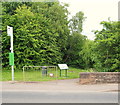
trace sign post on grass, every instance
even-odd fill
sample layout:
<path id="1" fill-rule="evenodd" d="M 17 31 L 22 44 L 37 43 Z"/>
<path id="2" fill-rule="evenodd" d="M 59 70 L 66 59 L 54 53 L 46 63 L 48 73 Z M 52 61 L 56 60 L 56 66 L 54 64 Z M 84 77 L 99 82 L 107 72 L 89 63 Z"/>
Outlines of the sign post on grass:
<path id="1" fill-rule="evenodd" d="M 14 81 L 14 58 L 13 45 L 13 27 L 7 26 L 7 33 L 9 37 L 10 35 L 10 41 L 11 47 L 10 48 L 11 52 L 9 54 L 9 65 L 11 65 L 12 73 L 12 81 Z"/>
<path id="2" fill-rule="evenodd" d="M 60 78 L 61 76 L 61 70 L 65 70 L 66 72 L 65 73 L 67 78 L 67 72 L 68 68 L 67 64 L 58 64 L 58 65 L 60 69 Z"/>

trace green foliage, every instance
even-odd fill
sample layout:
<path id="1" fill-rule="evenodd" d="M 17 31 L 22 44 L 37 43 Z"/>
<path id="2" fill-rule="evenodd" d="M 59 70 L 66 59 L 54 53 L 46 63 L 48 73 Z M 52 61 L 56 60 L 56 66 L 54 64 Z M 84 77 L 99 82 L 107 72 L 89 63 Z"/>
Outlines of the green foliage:
<path id="1" fill-rule="evenodd" d="M 82 65 L 82 61 L 81 58 L 82 58 L 79 53 L 82 49 L 82 47 L 84 43 L 85 37 L 82 35 L 78 33 L 74 33 L 73 35 L 69 36 L 68 44 L 65 58 L 65 62 L 69 62 L 67 63 L 73 66 L 79 67 L 83 67 L 80 65 Z"/>
<path id="2" fill-rule="evenodd" d="M 21 0 L 21 2 L 3 2 L 2 5 L 2 15 L 0 16 L 0 20 L 2 17 L 2 59 L 2 64 L 4 68 L 10 68 L 8 58 L 10 50 L 10 39 L 7 35 L 7 26 L 12 26 L 14 30 L 14 42 L 15 64 L 15 69 L 21 69 L 23 66 L 28 65 L 55 65 L 59 63 L 66 63 L 69 65 L 77 67 L 86 69 L 90 68 L 94 68 L 98 71 L 102 71 L 104 72 L 109 71 L 118 72 L 120 69 L 120 33 L 120 22 L 106 21 L 101 22 L 101 25 L 103 25 L 103 29 L 100 31 L 95 31 L 95 35 L 96 35 L 95 41 L 88 40 L 85 36 L 81 34 L 81 33 L 83 29 L 83 23 L 86 17 L 84 17 L 84 13 L 80 11 L 81 12 L 75 13 L 77 14 L 71 18 L 73 19 L 68 20 L 68 15 L 69 13 L 67 9 L 68 5 L 66 4 L 62 5 L 61 6 L 59 2 L 24 2 L 24 0 Z M 1 20 L 0 23 L 1 25 Z M 1 31 L 1 26 L 0 29 Z"/>
<path id="3" fill-rule="evenodd" d="M 86 68 L 93 68 L 94 59 L 95 59 L 93 48 L 94 46 L 94 42 L 91 40 L 89 40 L 87 39 L 84 44 L 82 48 L 82 49 L 79 54 L 80 54 L 81 57 L 82 55 L 83 67 Z"/>
<path id="4" fill-rule="evenodd" d="M 67 49 L 64 56 L 64 62 L 66 62 L 70 65 L 78 67 L 83 67 L 83 64 L 81 55 L 79 53 L 82 49 L 83 46 L 86 39 L 86 38 L 85 36 L 81 34 L 82 30 L 82 25 L 85 18 L 83 13 L 81 12 L 77 12 L 79 13 L 75 13 L 77 14 L 71 18 L 73 19 L 70 19 L 69 25 L 71 32 L 68 38 L 67 45 L 66 49 Z"/>
<path id="5" fill-rule="evenodd" d="M 100 55 L 96 57 L 98 58 L 97 59 L 99 60 L 100 64 L 98 64 L 102 67 L 98 67 L 102 70 L 100 71 L 119 71 L 120 67 L 120 48 L 119 50 L 120 46 L 120 24 L 119 20 L 118 22 L 107 21 L 109 22 L 106 22 L 104 21 L 100 23 L 103 25 L 103 29 L 101 31 L 97 31 L 95 32 L 96 36 L 95 43 L 96 43 L 96 47 L 97 55 Z M 104 68 L 106 69 L 101 69 Z M 96 63 L 97 65 L 97 62 Z"/>
<path id="6" fill-rule="evenodd" d="M 76 32 L 81 33 L 83 29 L 82 28 L 83 23 L 86 17 L 84 17 L 84 13 L 80 11 L 81 12 L 77 12 L 75 16 L 72 17 L 72 19 L 70 19 L 70 23 L 69 24 L 71 25 L 69 25 L 71 29 L 72 32 Z"/>
<path id="7" fill-rule="evenodd" d="M 59 63 L 57 62 L 61 62 L 63 54 L 62 50 L 66 48 L 65 47 L 64 43 L 66 43 L 67 39 L 67 37 L 69 34 L 68 24 L 67 17 L 66 13 L 68 13 L 65 7 L 66 6 L 62 6 L 58 3 L 54 2 L 55 3 L 49 2 L 29 3 L 19 3 L 15 5 L 17 3 L 12 2 L 10 3 L 4 3 L 3 6 L 3 18 L 2 16 L 3 22 L 3 30 L 2 28 L 3 34 L 2 32 L 3 41 L 2 45 L 4 46 L 2 47 L 3 53 L 3 67 L 7 67 L 8 65 L 8 55 L 10 47 L 10 43 L 9 38 L 7 35 L 6 30 L 7 25 L 12 26 L 14 29 L 14 42 L 15 62 L 15 66 L 16 68 L 20 68 L 24 66 L 25 65 L 53 65 Z M 9 6 L 9 8 L 6 7 Z"/>

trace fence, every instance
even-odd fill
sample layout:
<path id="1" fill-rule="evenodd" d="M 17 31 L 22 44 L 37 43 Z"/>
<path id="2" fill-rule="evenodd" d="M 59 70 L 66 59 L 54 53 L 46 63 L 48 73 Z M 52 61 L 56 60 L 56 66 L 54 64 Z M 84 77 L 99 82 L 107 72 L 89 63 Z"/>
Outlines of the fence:
<path id="1" fill-rule="evenodd" d="M 58 76 L 58 71 L 57 66 L 24 66 L 23 69 L 23 81 L 44 81 L 53 80 L 57 80 Z"/>

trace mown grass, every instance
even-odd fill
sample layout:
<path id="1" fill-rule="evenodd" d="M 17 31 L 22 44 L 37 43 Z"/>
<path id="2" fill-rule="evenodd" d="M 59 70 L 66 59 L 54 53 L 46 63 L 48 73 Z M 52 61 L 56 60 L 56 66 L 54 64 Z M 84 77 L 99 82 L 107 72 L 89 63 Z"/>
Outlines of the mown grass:
<path id="1" fill-rule="evenodd" d="M 85 70 L 76 68 L 70 67 L 67 73 L 67 77 L 66 78 L 65 71 L 66 70 L 62 70 L 61 74 L 62 74 L 60 78 L 60 71 L 58 68 L 57 72 L 53 69 L 54 70 L 50 69 L 52 70 L 48 70 L 47 76 L 42 76 L 42 72 L 39 70 L 28 70 L 23 73 L 23 71 L 21 70 L 15 70 L 14 74 L 15 80 L 16 81 L 49 81 L 53 80 L 66 79 L 70 79 L 79 78 L 79 73 L 82 72 L 91 72 L 91 70 Z M 0 81 L 11 81 L 11 70 L 2 70 L 2 79 Z M 55 75 L 52 77 L 49 76 L 50 72 L 51 73 Z"/>

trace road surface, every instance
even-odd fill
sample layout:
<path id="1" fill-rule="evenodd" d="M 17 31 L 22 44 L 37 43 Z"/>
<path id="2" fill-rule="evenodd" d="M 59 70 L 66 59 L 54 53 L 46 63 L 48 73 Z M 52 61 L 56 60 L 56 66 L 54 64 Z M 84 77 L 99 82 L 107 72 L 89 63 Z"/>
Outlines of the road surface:
<path id="1" fill-rule="evenodd" d="M 118 103 L 118 84 L 108 84 L 82 85 L 78 84 L 78 79 L 73 79 L 71 80 L 63 80 L 44 82 L 32 82 L 28 83 L 20 82 L 15 82 L 14 85 L 11 81 L 5 82 L 2 83 L 2 102 L 5 103 Z"/>
<path id="2" fill-rule="evenodd" d="M 45 92 L 37 91 L 4 91 L 3 94 L 3 98 L 2 96 L 3 100 L 2 99 L 3 103 L 118 103 L 118 97 L 117 99 L 118 95 L 117 92 L 69 92 L 71 91 L 63 92 L 56 92 L 52 91 L 54 92 L 46 91 L 48 92 L 43 91 Z"/>

